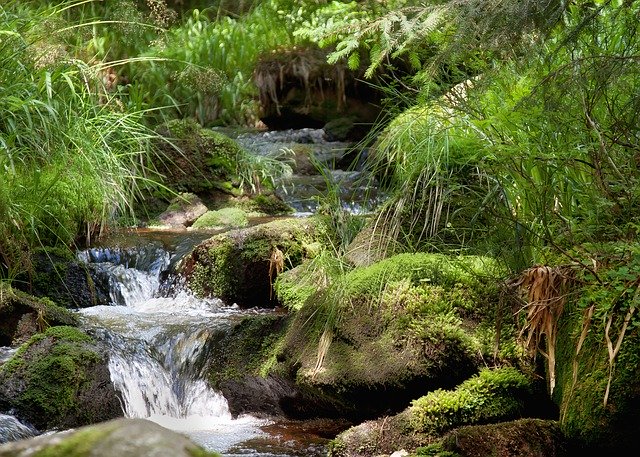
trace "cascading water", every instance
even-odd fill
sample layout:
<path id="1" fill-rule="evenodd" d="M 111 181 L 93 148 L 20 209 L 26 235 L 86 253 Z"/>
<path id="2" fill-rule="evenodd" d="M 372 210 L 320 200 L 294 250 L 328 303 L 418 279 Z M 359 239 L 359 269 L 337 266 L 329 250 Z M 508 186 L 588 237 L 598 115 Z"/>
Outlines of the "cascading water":
<path id="1" fill-rule="evenodd" d="M 29 438 L 37 435 L 38 431 L 31 427 L 22 423 L 16 418 L 10 415 L 0 414 L 0 444 L 12 441 Z"/>
<path id="2" fill-rule="evenodd" d="M 296 210 L 299 215 L 312 214 L 318 209 L 319 199 L 331 192 L 328 186 L 333 186 L 340 200 L 344 210 L 354 213 L 370 212 L 379 201 L 380 196 L 374 180 L 368 174 L 365 166 L 366 150 L 354 155 L 352 150 L 354 144 L 342 141 L 329 141 L 323 129 L 306 129 L 243 133 L 235 135 L 235 140 L 248 150 L 257 155 L 297 162 L 302 159 L 304 170 L 294 170 L 293 175 L 282 178 L 278 184 L 276 192 L 280 197 Z M 315 169 L 305 156 L 312 156 L 313 160 L 325 167 L 323 173 Z M 229 132 L 224 133 L 234 136 Z"/>
<path id="3" fill-rule="evenodd" d="M 171 279 L 166 276 L 180 251 L 174 247 L 171 252 L 159 242 L 150 242 L 137 246 L 122 248 L 93 248 L 78 253 L 80 259 L 93 265 L 97 280 L 108 285 L 113 306 L 95 306 L 80 311 L 85 329 L 108 346 L 110 355 L 109 368 L 114 385 L 121 395 L 126 417 L 146 418 L 172 429 L 194 434 L 195 439 L 214 451 L 223 452 L 234 444 L 263 433 L 257 428 L 265 423 L 251 417 L 232 419 L 226 400 L 221 394 L 210 388 L 199 369 L 193 362 L 197 360 L 211 332 L 226 328 L 240 311 L 223 305 L 219 300 L 199 300 L 178 284 L 166 288 Z"/>

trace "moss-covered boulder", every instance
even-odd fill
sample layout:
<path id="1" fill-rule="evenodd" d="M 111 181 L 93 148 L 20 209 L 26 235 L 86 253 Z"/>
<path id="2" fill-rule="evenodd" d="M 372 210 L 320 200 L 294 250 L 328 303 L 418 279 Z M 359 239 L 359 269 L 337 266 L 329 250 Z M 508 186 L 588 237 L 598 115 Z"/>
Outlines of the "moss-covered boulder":
<path id="1" fill-rule="evenodd" d="M 5 283 L 0 282 L 0 346 L 13 346 L 21 344 L 40 331 L 50 325 L 77 325 L 78 321 L 76 315 L 66 309 L 59 306 L 48 299 L 35 297 L 18 290 L 14 289 Z"/>
<path id="2" fill-rule="evenodd" d="M 107 354 L 99 348 L 91 337 L 76 327 L 66 326 L 54 326 L 41 333 L 37 333 L 21 346 L 13 357 L 0 366 L 0 410 L 16 410 L 16 416 L 42 430 L 75 427 L 123 416 L 119 399 L 111 382 L 107 362 Z"/>
<path id="3" fill-rule="evenodd" d="M 419 448 L 437 444 L 444 434 L 462 425 L 479 424 L 506 421 L 522 417 L 531 406 L 537 407 L 534 384 L 531 379 L 512 367 L 505 367 L 493 370 L 484 369 L 452 390 L 435 390 L 412 402 L 411 406 L 395 416 L 388 416 L 377 420 L 365 422 L 338 435 L 330 446 L 329 455 L 333 457 L 365 457 L 391 453 L 400 449 L 420 454 Z"/>
<path id="4" fill-rule="evenodd" d="M 95 282 L 92 276 L 92 267 L 79 261 L 71 250 L 62 248 L 42 248 L 34 251 L 31 257 L 31 273 L 21 275 L 12 282 L 14 286 L 32 295 L 39 297 L 46 297 L 63 307 L 73 309 L 108 304 L 109 300 L 108 286 Z"/>
<path id="5" fill-rule="evenodd" d="M 249 223 L 249 222 L 246 212 L 240 208 L 229 207 L 218 210 L 208 211 L 199 217 L 190 228 L 197 229 L 213 229 L 236 228 L 246 227 Z"/>
<path id="6" fill-rule="evenodd" d="M 0 447 L 0 457 L 102 457 L 125 456 L 182 457 L 215 457 L 220 454 L 207 451 L 182 434 L 172 431 L 145 419 L 126 419 L 122 418 L 95 425 L 84 427 L 74 430 L 41 436 L 27 440 L 6 444 Z"/>
<path id="7" fill-rule="evenodd" d="M 334 280 L 329 288 L 314 294 L 300 281 L 290 281 L 290 288 L 280 283 L 278 293 L 304 304 L 296 314 L 278 355 L 279 362 L 273 369 L 294 373 L 299 384 L 335 398 L 343 403 L 343 413 L 356 418 L 374 417 L 386 411 L 399 411 L 413 399 L 433 389 L 454 386 L 475 373 L 484 363 L 483 358 L 493 359 L 495 339 L 493 320 L 493 309 L 499 301 L 497 287 L 494 281 L 497 266 L 491 259 L 476 257 L 453 258 L 432 254 L 401 254 L 362 268 L 357 268 Z M 518 354 L 512 344 L 505 344 L 496 356 L 517 359 Z"/>
<path id="8" fill-rule="evenodd" d="M 640 442 L 637 438 L 637 433 L 640 428 L 640 329 L 637 318 L 638 276 L 640 272 L 640 246 L 616 244 L 601 247 L 591 255 L 597 265 L 601 283 L 589 272 L 581 271 L 573 291 L 569 295 L 557 324 L 557 337 L 555 343 L 555 362 L 556 384 L 552 394 L 560 410 L 560 420 L 563 429 L 568 436 L 580 442 L 585 449 L 593 450 L 604 455 L 635 455 L 640 453 Z"/>
<path id="9" fill-rule="evenodd" d="M 183 259 L 179 268 L 189 287 L 198 295 L 204 297 L 217 297 L 229 304 L 235 303 L 242 307 L 273 307 L 278 303 L 272 291 L 272 285 L 279 273 L 300 263 L 309 253 L 307 248 L 322 229 L 322 224 L 316 219 L 286 218 L 244 229 L 234 230 L 215 236 L 195 247 L 191 253 Z"/>
<path id="10" fill-rule="evenodd" d="M 158 216 L 158 221 L 160 225 L 172 228 L 185 228 L 191 226 L 194 222 L 208 211 L 208 209 L 197 195 L 190 193 L 182 193 L 172 199 L 165 211 Z"/>
<path id="11" fill-rule="evenodd" d="M 168 140 L 159 142 L 157 146 L 160 152 L 156 165 L 158 172 L 162 174 L 166 185 L 175 191 L 199 194 L 204 194 L 215 191 L 238 195 L 242 193 L 240 189 L 240 177 L 238 173 L 238 164 L 242 162 L 246 153 L 234 140 L 223 134 L 202 128 L 195 120 L 189 119 L 169 121 L 156 129 L 160 135 Z"/>
<path id="12" fill-rule="evenodd" d="M 457 428 L 444 436 L 440 443 L 416 449 L 416 455 L 448 455 L 456 455 L 460 457 L 566 457 L 578 455 L 572 442 L 564 435 L 558 422 L 554 420 L 529 418 L 492 424 L 465 426 Z"/>

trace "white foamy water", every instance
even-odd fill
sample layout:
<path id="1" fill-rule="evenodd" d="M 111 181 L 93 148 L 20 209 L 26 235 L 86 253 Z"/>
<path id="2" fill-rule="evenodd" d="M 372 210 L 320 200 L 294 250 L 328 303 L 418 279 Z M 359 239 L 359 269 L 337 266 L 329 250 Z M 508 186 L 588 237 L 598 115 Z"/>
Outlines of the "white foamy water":
<path id="1" fill-rule="evenodd" d="M 96 306 L 79 311 L 85 326 L 95 337 L 109 348 L 109 369 L 114 386 L 121 396 L 125 417 L 146 418 L 168 428 L 189 434 L 198 442 L 211 450 L 223 452 L 234 444 L 262 434 L 259 426 L 266 422 L 250 416 L 232 418 L 227 401 L 223 395 L 210 387 L 203 371 L 203 360 L 207 342 L 213 331 L 225 331 L 239 310 L 214 299 L 204 300 L 196 297 L 179 284 L 162 290 L 163 276 L 173 259 L 170 254 L 157 247 L 138 250 L 134 249 L 94 249 L 80 254 L 79 258 L 92 265 L 109 288 L 112 306 Z"/>

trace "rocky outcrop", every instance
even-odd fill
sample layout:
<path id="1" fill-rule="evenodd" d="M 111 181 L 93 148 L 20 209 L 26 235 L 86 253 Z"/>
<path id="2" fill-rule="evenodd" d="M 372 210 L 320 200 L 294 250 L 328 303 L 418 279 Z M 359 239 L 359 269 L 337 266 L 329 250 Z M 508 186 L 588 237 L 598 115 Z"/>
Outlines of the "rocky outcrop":
<path id="1" fill-rule="evenodd" d="M 438 445 L 440 437 L 451 430 L 466 424 L 482 424 L 505 421 L 524 416 L 531 407 L 537 409 L 534 385 L 531 379 L 511 367 L 505 367 L 494 370 L 484 369 L 477 375 L 460 384 L 455 390 L 436 390 L 412 402 L 411 406 L 399 414 L 365 422 L 342 433 L 332 442 L 329 452 L 330 457 L 367 457 L 377 455 L 388 455 L 400 449 L 410 452 L 415 452 L 428 446 Z M 528 448 L 520 440 L 533 444 L 533 438 L 539 434 L 535 428 L 531 426 L 521 438 L 514 434 L 513 439 L 517 444 L 513 447 Z M 496 440 L 500 434 L 496 432 L 492 437 L 487 437 L 486 448 L 491 449 L 497 447 Z M 552 448 L 561 433 L 557 430 L 551 444 L 535 443 L 544 448 Z M 546 455 L 545 454 L 526 453 L 513 455 Z M 471 455 L 494 455 L 489 452 Z M 506 457 L 511 454 L 494 454 Z M 457 436 L 466 436 L 462 431 Z M 455 439 L 449 442 L 455 444 Z"/>
<path id="2" fill-rule="evenodd" d="M 150 421 L 142 419 L 118 419 L 74 430 L 41 436 L 27 440 L 7 444 L 0 446 L 0 457 L 24 457 L 38 455 L 50 457 L 87 457 L 142 456 L 165 457 L 215 457 L 219 454 L 207 451 L 183 435 L 167 429 Z"/>
<path id="3" fill-rule="evenodd" d="M 108 304 L 109 300 L 108 288 L 101 284 L 93 281 L 91 267 L 79 261 L 70 250 L 61 248 L 43 248 L 33 252 L 31 262 L 32 266 L 30 274 L 21 275 L 12 283 L 17 287 L 30 294 L 39 297 L 47 297 L 59 305 L 71 309 Z"/>
<path id="4" fill-rule="evenodd" d="M 24 343 L 10 359 L 0 366 L 0 410 L 15 411 L 17 417 L 43 431 L 81 426 L 122 416 L 121 404 L 111 381 L 107 363 L 107 354 L 100 349 L 92 338 L 78 328 L 67 326 L 54 326 L 41 333 L 37 333 Z"/>
<path id="5" fill-rule="evenodd" d="M 215 236 L 195 247 L 191 253 L 182 260 L 179 271 L 190 288 L 200 297 L 217 297 L 229 304 L 235 303 L 242 307 L 274 307 L 278 303 L 272 291 L 272 286 L 278 274 L 291 267 L 300 264 L 309 254 L 308 246 L 313 243 L 316 233 L 322 230 L 318 219 L 286 218 L 244 229 L 234 230 Z"/>
<path id="6" fill-rule="evenodd" d="M 270 370 L 276 362 L 277 348 L 288 327 L 289 317 L 285 312 L 276 314 L 259 314 L 244 317 L 229 330 L 221 330 L 210 337 L 199 362 L 204 366 L 210 383 L 226 397 L 232 416 L 247 414 L 258 416 L 279 417 L 302 419 L 321 417 L 338 417 L 341 405 L 331 398 L 297 384 L 291 374 L 272 372 Z"/>
<path id="7" fill-rule="evenodd" d="M 453 387 L 478 371 L 493 354 L 489 354 L 485 331 L 491 324 L 491 310 L 498 300 L 498 289 L 482 276 L 493 274 L 496 265 L 489 259 L 477 257 L 450 258 L 434 254 L 401 254 L 364 267 L 354 269 L 330 281 L 330 286 L 323 290 L 318 280 L 316 292 L 303 280 L 282 281 L 278 283 L 277 292 L 288 305 L 301 308 L 292 318 L 291 325 L 279 349 L 275 370 L 293 373 L 298 385 L 334 399 L 335 403 L 341 405 L 341 413 L 353 420 L 360 420 L 403 409 L 412 400 L 434 389 Z"/>
<path id="8" fill-rule="evenodd" d="M 254 72 L 254 81 L 260 93 L 261 119 L 271 130 L 308 127 L 315 128 L 327 127 L 333 138 L 344 140 L 360 140 L 365 136 L 379 115 L 381 94 L 370 84 L 363 83 L 363 70 L 352 71 L 344 64 L 327 64 L 327 51 L 312 47 L 296 47 L 266 54 L 259 59 Z"/>

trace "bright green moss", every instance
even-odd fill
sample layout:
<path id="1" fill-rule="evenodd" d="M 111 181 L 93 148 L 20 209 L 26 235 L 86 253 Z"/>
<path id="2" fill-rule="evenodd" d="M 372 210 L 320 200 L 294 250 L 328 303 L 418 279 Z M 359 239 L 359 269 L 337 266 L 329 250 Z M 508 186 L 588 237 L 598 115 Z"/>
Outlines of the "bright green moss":
<path id="1" fill-rule="evenodd" d="M 484 369 L 477 375 L 464 382 L 454 390 L 436 390 L 414 401 L 409 411 L 410 417 L 409 423 L 415 431 L 435 436 L 460 425 L 473 424 L 510 419 L 518 416 L 524 409 L 524 400 L 532 391 L 532 383 L 527 377 L 511 366 L 493 370 Z"/>
<path id="2" fill-rule="evenodd" d="M 228 207 L 213 211 L 208 211 L 195 221 L 191 228 L 197 229 L 206 228 L 235 228 L 246 227 L 249 223 L 245 211 L 239 208 Z"/>

